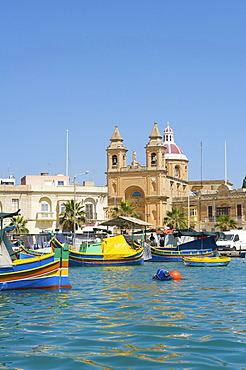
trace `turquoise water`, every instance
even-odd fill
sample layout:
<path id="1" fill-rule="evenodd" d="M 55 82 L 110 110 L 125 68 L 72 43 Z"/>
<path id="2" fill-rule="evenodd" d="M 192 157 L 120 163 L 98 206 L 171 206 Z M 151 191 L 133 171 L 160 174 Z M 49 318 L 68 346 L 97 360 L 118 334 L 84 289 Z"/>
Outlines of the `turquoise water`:
<path id="1" fill-rule="evenodd" d="M 166 263 L 149 263 L 136 267 L 70 268 L 70 279 L 73 289 L 67 292 L 24 291 L 20 292 L 1 292 L 0 305 L 0 369 L 31 370 L 48 369 L 66 370 L 83 369 L 218 369 L 246 369 L 246 263 L 241 259 L 233 259 L 227 267 L 212 268 L 183 266 L 182 262 Z M 152 277 L 159 267 L 179 271 L 184 278 L 180 282 L 152 280 Z"/>

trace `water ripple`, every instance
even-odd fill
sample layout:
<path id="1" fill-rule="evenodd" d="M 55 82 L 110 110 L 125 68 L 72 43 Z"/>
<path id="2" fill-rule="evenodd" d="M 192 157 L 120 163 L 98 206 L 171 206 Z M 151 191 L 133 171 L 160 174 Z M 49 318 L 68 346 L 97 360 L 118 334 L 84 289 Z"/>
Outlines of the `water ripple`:
<path id="1" fill-rule="evenodd" d="M 67 292 L 1 292 L 0 311 L 0 353 L 1 357 L 0 369 L 27 370 L 47 369 L 51 370 L 98 369 L 108 370 L 117 369 L 152 369 L 156 368 L 175 369 L 245 369 L 246 315 L 245 306 L 246 302 L 245 266 L 240 259 L 234 259 L 227 267 L 217 268 L 188 268 L 179 263 L 160 264 L 148 263 L 142 266 L 113 268 L 74 268 L 70 270 L 70 279 L 74 289 Z M 162 282 L 151 279 L 159 267 L 180 271 L 184 279 L 178 282 Z"/>

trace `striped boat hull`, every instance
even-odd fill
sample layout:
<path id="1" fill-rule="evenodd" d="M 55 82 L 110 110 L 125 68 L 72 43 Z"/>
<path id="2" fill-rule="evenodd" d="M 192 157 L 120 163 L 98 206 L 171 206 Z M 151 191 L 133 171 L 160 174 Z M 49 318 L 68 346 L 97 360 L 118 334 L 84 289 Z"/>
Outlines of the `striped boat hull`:
<path id="1" fill-rule="evenodd" d="M 21 259 L 14 261 L 12 267 L 4 267 L 0 268 L 0 291 L 7 290 L 30 289 L 40 288 L 38 289 L 70 289 L 71 287 L 68 276 L 68 258 L 69 254 L 67 248 L 55 248 L 54 253 L 50 253 L 46 255 L 30 255 L 29 258 Z"/>
<path id="2" fill-rule="evenodd" d="M 155 248 L 151 248 L 152 259 L 151 259 L 147 261 L 156 262 L 170 262 L 183 261 L 183 257 L 211 257 L 216 256 L 217 252 L 217 250 L 209 250 L 189 251 L 173 251 Z"/>
<path id="3" fill-rule="evenodd" d="M 88 266 L 86 267 L 95 266 L 127 266 L 140 265 L 144 264 L 143 251 L 139 252 L 132 256 L 128 257 L 121 258 L 117 259 L 115 256 L 115 259 L 108 259 L 102 254 L 91 254 L 78 252 L 70 250 L 69 257 L 69 266 Z"/>

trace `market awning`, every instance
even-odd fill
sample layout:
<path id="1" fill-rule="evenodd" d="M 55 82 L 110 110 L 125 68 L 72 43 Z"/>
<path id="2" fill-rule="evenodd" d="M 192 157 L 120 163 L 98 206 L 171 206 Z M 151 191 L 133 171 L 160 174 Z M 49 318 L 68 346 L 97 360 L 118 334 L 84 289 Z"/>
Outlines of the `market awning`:
<path id="1" fill-rule="evenodd" d="M 151 226 L 151 224 L 142 220 L 132 217 L 118 216 L 114 218 L 100 223 L 100 225 L 105 226 L 116 226 L 124 228 L 128 226 L 125 225 L 129 225 L 141 228 L 142 227 L 147 227 Z"/>

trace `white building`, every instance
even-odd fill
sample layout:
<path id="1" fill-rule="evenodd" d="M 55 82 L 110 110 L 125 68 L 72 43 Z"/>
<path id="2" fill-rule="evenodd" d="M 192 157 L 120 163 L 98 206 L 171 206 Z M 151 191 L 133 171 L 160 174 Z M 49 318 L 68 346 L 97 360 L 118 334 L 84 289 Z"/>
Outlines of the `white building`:
<path id="1" fill-rule="evenodd" d="M 107 199 L 107 186 L 95 186 L 93 181 L 84 181 L 82 186 L 76 180 L 76 184 L 69 184 L 69 177 L 59 174 L 52 176 L 47 173 L 41 173 L 41 175 L 30 175 L 24 176 L 21 180 L 21 185 L 0 185 L 0 212 L 13 212 L 20 209 L 20 215 L 24 217 L 28 222 L 26 226 L 30 233 L 38 233 L 45 230 L 54 231 L 61 228 L 58 222 L 59 215 L 64 209 L 64 203 L 75 198 L 77 202 L 82 202 L 86 213 L 87 225 L 96 226 L 106 219 L 108 206 Z M 9 224 L 10 220 L 6 218 L 5 226 Z"/>
<path id="2" fill-rule="evenodd" d="M 13 175 L 9 175 L 9 177 L 7 178 L 0 178 L 0 185 L 15 185 L 15 179 Z"/>

